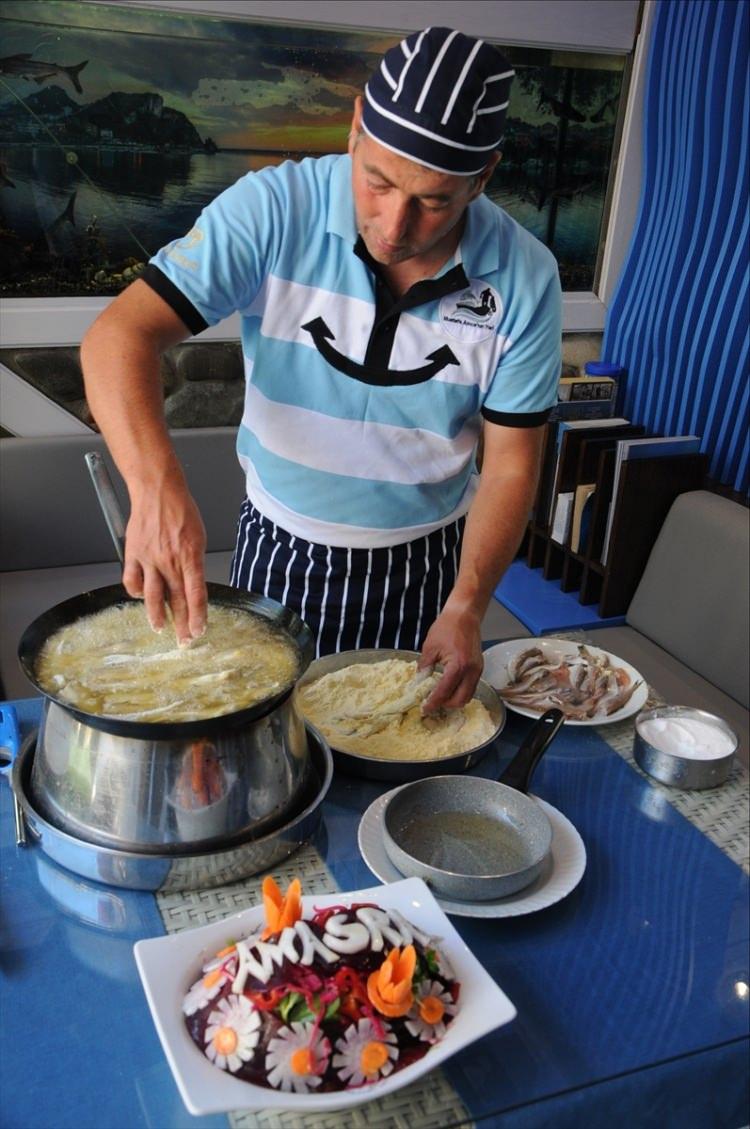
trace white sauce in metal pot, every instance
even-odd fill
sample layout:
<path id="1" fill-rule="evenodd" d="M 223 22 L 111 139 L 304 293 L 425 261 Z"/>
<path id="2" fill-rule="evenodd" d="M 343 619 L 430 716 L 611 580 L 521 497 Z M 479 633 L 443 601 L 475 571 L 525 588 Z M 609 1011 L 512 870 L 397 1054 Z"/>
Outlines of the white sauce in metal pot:
<path id="1" fill-rule="evenodd" d="M 638 732 L 649 744 L 663 752 L 684 758 L 698 760 L 710 760 L 727 756 L 733 752 L 734 743 L 727 733 L 718 726 L 704 720 L 696 718 L 686 717 L 682 718 L 652 718 L 638 724 Z"/>

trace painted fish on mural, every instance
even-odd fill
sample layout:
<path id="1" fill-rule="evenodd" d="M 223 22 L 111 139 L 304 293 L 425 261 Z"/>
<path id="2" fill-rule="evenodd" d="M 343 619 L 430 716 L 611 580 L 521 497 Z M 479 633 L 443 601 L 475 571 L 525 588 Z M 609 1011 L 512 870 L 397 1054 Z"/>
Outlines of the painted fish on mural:
<path id="1" fill-rule="evenodd" d="M 5 57 L 0 59 L 0 73 L 16 76 L 40 84 L 58 75 L 66 77 L 70 82 L 77 93 L 82 94 L 83 90 L 78 77 L 82 69 L 88 64 L 88 59 L 74 66 L 66 66 L 41 60 L 34 60 L 29 52 Z"/>
<path id="2" fill-rule="evenodd" d="M 75 229 L 76 226 L 74 211 L 77 191 L 73 191 L 64 209 L 56 218 L 45 230 L 47 235 L 53 236 L 67 223 Z"/>

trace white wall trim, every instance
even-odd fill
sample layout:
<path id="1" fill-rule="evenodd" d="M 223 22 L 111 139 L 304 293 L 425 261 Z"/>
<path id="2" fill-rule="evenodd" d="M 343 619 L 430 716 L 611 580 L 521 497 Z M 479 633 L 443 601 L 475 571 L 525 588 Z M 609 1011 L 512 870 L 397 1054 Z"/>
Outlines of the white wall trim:
<path id="1" fill-rule="evenodd" d="M 116 0 L 127 5 L 181 12 L 209 14 L 214 17 L 307 25 L 329 25 L 346 28 L 392 31 L 397 34 L 436 25 L 456 26 L 467 34 L 481 36 L 502 43 L 578 51 L 585 50 L 628 54 L 633 48 L 640 0 L 470 0 L 457 4 L 453 0 L 380 0 L 376 5 L 369 0 L 317 0 L 313 6 L 308 0 L 281 0 L 271 7 L 266 0 Z M 94 4 L 100 0 L 85 0 Z"/>
<path id="2" fill-rule="evenodd" d="M 598 284 L 598 292 L 606 308 L 610 305 L 625 261 L 638 214 L 642 189 L 644 113 L 647 67 L 656 6 L 655 0 L 645 0 L 642 23 L 635 48 L 629 95 L 623 126 L 619 157 L 615 173 L 611 204 L 611 218 L 604 247 Z"/>
<path id="3" fill-rule="evenodd" d="M 92 434 L 92 430 L 76 417 L 55 403 L 5 366 L 0 363 L 0 425 L 13 435 L 22 437 L 55 435 Z"/>
<path id="4" fill-rule="evenodd" d="M 68 299 L 13 299 L 0 302 L 0 344 L 3 348 L 78 345 L 89 326 L 99 314 L 112 300 L 107 298 L 72 298 Z M 603 330 L 606 314 L 606 307 L 594 292 L 569 293 L 563 296 L 563 331 L 567 333 L 576 332 L 599 332 Z M 238 340 L 240 336 L 240 317 L 236 314 L 218 324 L 203 331 L 199 340 Z"/>
<path id="5" fill-rule="evenodd" d="M 563 295 L 563 333 L 594 333 L 603 331 L 606 317 L 606 307 L 594 292 L 568 292 Z"/>

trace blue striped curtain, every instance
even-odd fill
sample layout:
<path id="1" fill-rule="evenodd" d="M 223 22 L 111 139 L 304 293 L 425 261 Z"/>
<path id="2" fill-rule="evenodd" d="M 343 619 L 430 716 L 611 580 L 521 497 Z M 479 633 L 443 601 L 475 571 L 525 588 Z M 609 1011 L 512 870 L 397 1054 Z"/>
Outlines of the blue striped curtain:
<path id="1" fill-rule="evenodd" d="M 748 416 L 750 331 L 748 313 L 748 182 L 750 111 L 748 80 L 748 26 L 750 10 L 747 0 L 657 0 L 645 99 L 643 192 L 632 241 L 607 319 L 602 357 L 629 370 L 622 410 L 627 417 L 660 435 L 698 434 L 710 461 L 709 477 L 730 489 L 747 495 L 749 481 Z"/>

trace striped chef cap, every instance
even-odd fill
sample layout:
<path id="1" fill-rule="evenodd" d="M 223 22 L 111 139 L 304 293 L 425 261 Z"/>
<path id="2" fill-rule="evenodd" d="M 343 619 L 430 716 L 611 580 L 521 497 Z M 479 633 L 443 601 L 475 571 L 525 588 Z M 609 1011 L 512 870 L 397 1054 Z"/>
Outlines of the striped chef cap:
<path id="1" fill-rule="evenodd" d="M 362 125 L 367 134 L 391 151 L 435 170 L 460 175 L 471 175 L 482 171 L 502 139 L 513 69 L 501 53 L 489 44 L 449 28 L 435 27 L 412 34 L 387 52 L 365 89 Z"/>

